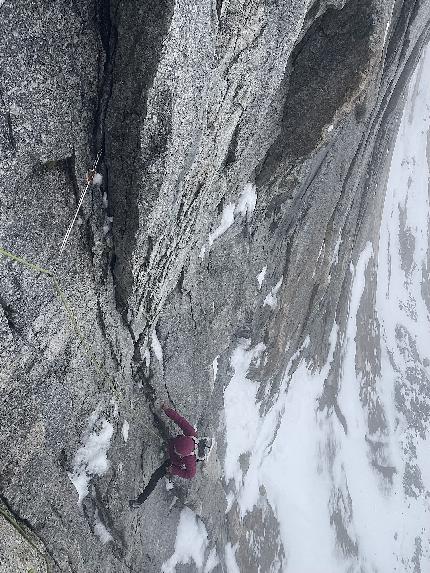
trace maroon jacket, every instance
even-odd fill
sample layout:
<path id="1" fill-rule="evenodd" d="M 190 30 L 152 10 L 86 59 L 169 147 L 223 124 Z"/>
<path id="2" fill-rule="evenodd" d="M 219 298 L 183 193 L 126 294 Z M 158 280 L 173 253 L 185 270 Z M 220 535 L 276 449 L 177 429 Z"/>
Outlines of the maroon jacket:
<path id="1" fill-rule="evenodd" d="M 179 414 L 174 410 L 170 408 L 165 408 L 164 413 L 170 418 L 182 429 L 184 435 L 179 435 L 174 438 L 170 439 L 168 445 L 169 455 L 171 462 L 171 474 L 188 479 L 194 478 L 196 471 L 195 442 L 192 437 L 197 437 L 197 433 L 193 426 Z"/>

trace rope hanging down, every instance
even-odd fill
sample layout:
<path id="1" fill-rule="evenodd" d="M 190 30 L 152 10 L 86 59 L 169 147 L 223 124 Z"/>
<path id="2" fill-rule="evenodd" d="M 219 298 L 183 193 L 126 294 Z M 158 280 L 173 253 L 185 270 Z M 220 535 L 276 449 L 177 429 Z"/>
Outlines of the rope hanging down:
<path id="1" fill-rule="evenodd" d="M 73 228 L 73 226 L 77 217 L 82 204 L 86 194 L 91 184 L 101 156 L 101 152 L 99 152 L 94 162 L 92 170 L 90 172 L 91 176 L 89 178 L 87 175 L 87 183 L 81 194 L 74 216 L 71 222 L 63 239 L 60 249 L 60 257 L 64 250 Z"/>
<path id="2" fill-rule="evenodd" d="M 90 346 L 87 342 L 79 326 L 76 316 L 68 302 L 66 297 L 60 286 L 60 284 L 53 272 L 12 253 L 1 247 L 0 248 L 0 254 L 30 269 L 35 272 L 45 275 L 51 280 L 55 293 L 65 311 L 73 330 L 79 339 L 83 347 L 85 353 L 90 362 L 96 370 L 103 378 L 107 380 L 112 391 L 120 401 L 122 397 L 120 390 L 114 378 L 105 371 L 103 367 L 96 358 Z"/>
<path id="3" fill-rule="evenodd" d="M 79 326 L 75 315 L 67 300 L 65 295 L 60 286 L 59 282 L 51 271 L 40 266 L 10 252 L 0 246 L 0 254 L 38 273 L 43 274 L 49 278 L 52 282 L 56 296 L 64 308 L 69 321 L 75 333 L 78 337 L 83 347 L 89 361 L 100 375 L 107 380 L 112 391 L 120 402 L 122 399 L 122 395 L 121 390 L 112 376 L 105 371 L 103 367 L 96 358 L 90 346 L 87 342 Z M 158 439 L 161 437 L 141 419 L 139 422 Z"/>
<path id="4" fill-rule="evenodd" d="M 96 358 L 91 347 L 87 342 L 80 328 L 76 317 L 66 298 L 58 280 L 55 276 L 53 272 L 27 260 L 1 247 L 0 248 L 0 254 L 28 268 L 37 273 L 42 274 L 49 278 L 52 282 L 54 291 L 65 311 L 73 330 L 79 339 L 81 343 L 89 361 L 100 375 L 107 380 L 112 391 L 119 400 L 122 401 L 122 393 L 114 378 L 107 372 Z M 74 216 L 63 239 L 60 250 L 60 257 L 63 253 L 86 194 L 93 181 L 102 153 L 98 152 L 92 168 L 87 175 L 87 183 L 81 194 Z M 141 420 L 140 423 L 144 425 L 155 437 L 160 438 L 157 433 Z"/>

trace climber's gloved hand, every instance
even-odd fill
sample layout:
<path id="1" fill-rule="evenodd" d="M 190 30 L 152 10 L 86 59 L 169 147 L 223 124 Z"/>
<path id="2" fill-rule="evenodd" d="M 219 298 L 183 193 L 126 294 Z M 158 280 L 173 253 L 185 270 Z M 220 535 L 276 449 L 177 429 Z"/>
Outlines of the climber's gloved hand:
<path id="1" fill-rule="evenodd" d="M 160 413 L 161 411 L 165 411 L 166 407 L 167 408 L 166 404 L 157 399 L 154 403 L 154 409 L 156 413 Z"/>

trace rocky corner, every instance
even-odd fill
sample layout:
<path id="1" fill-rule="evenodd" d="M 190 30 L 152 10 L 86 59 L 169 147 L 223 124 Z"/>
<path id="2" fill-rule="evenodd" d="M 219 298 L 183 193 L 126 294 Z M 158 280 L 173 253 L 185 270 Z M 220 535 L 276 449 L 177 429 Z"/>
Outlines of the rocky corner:
<path id="1" fill-rule="evenodd" d="M 428 175 L 429 171 L 430 0 L 139 0 L 0 0 L 0 572 L 274 572 L 303 573 L 427 571 L 430 566 L 429 523 L 430 470 L 426 442 L 430 429 L 429 352 L 430 276 Z M 215 443 L 208 461 L 201 465 L 194 480 L 162 480 L 145 504 L 132 512 L 128 506 L 163 459 L 163 437 L 175 430 L 158 412 L 162 402 L 171 404 Z M 99 184 L 90 186 L 63 254 L 59 249 L 85 185 L 85 176 L 98 155 Z"/>

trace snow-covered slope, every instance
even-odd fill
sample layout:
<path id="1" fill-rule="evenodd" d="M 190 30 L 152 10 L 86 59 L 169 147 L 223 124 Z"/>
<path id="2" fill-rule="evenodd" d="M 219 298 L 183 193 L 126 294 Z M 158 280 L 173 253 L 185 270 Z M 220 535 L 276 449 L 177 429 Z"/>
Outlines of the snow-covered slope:
<path id="1" fill-rule="evenodd" d="M 247 372 L 265 359 L 265 345 L 243 341 L 231 356 L 233 375 L 224 393 L 227 448 L 224 463 L 224 476 L 230 510 L 243 520 L 259 508 L 264 512 L 270 507 L 279 526 L 279 553 L 274 555 L 270 571 L 282 570 L 293 573 L 378 572 L 382 573 L 430 571 L 430 288 L 429 275 L 430 247 L 429 169 L 430 161 L 430 50 L 428 46 L 410 82 L 404 110 L 392 156 L 379 234 L 366 242 L 355 264 L 351 263 L 347 318 L 344 322 L 335 316 L 326 363 L 319 368 L 309 363 L 304 352 L 310 339 L 290 360 L 278 392 L 269 399 L 259 392 L 259 384 L 247 379 Z M 258 560 L 268 541 L 268 532 L 256 526 L 238 545 L 237 550 L 252 551 Z M 336 405 L 328 408 L 323 401 L 329 385 L 337 387 Z"/>

